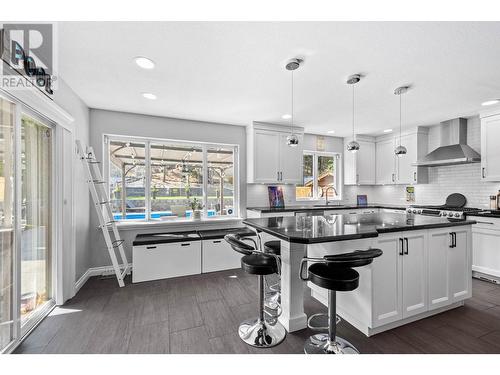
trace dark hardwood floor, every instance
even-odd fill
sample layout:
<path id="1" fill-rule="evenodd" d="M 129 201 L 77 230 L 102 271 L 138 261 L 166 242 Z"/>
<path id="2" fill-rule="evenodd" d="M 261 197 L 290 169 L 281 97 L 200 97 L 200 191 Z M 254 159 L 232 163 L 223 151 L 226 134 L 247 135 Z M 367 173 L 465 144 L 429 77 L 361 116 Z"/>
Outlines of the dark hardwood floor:
<path id="1" fill-rule="evenodd" d="M 200 275 L 136 284 L 127 283 L 126 287 L 119 289 L 115 279 L 91 278 L 71 301 L 65 305 L 57 308 L 35 329 L 17 349 L 15 353 L 302 353 L 303 342 L 312 332 L 307 329 L 287 335 L 286 341 L 272 349 L 256 349 L 248 346 L 239 339 L 237 329 L 239 322 L 257 315 L 257 278 L 236 270 Z M 473 279 L 473 297 L 462 307 L 367 338 L 343 320 L 338 327 L 338 334 L 350 341 L 363 353 L 500 353 L 500 286 Z M 307 315 L 327 310 L 324 306 L 310 297 L 308 292 L 304 303 Z"/>

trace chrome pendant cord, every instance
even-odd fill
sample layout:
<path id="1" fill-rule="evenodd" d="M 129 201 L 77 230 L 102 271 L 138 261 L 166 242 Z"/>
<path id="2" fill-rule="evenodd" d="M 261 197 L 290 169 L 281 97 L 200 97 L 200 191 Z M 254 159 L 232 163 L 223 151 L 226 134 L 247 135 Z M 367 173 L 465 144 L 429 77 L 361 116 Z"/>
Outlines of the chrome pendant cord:
<path id="1" fill-rule="evenodd" d="M 354 142 L 355 140 L 355 118 L 354 120 L 355 112 L 355 100 L 354 85 L 352 85 L 352 137 Z"/>
<path id="2" fill-rule="evenodd" d="M 400 124 L 399 128 L 400 132 L 399 137 L 399 146 L 401 146 L 402 134 L 401 135 L 402 127 L 402 95 L 399 95 L 399 120 Z"/>
<path id="3" fill-rule="evenodd" d="M 294 121 L 294 72 L 292 69 L 291 74 L 291 134 L 293 137 L 294 131 L 293 127 Z"/>

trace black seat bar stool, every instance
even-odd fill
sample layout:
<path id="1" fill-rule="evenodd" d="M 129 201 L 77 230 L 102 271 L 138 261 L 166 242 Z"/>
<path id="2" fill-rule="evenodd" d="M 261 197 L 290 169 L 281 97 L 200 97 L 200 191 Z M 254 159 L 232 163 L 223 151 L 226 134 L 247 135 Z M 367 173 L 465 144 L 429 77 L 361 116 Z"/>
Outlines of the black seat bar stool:
<path id="1" fill-rule="evenodd" d="M 359 284 L 359 273 L 352 268 L 368 265 L 372 263 L 373 259 L 382 255 L 381 249 L 373 249 L 359 250 L 353 252 L 335 255 L 328 255 L 321 258 L 303 258 L 301 262 L 300 273 L 300 278 L 305 281 L 311 281 L 312 283 L 328 290 L 328 333 L 322 333 L 311 336 L 306 342 L 304 348 L 304 352 L 308 354 L 359 354 L 359 351 L 348 341 L 336 335 L 336 291 L 351 291 L 356 289 Z M 307 269 L 307 275 L 304 277 L 304 265 L 308 262 L 314 263 Z"/>
<path id="2" fill-rule="evenodd" d="M 281 282 L 279 273 L 274 275 L 271 275 L 272 279 L 270 283 L 268 282 L 268 278 L 266 278 L 267 289 L 265 304 L 268 310 L 274 312 L 274 317 L 277 318 L 281 313 Z M 272 240 L 264 242 L 264 253 L 269 254 L 273 254 L 281 259 L 281 240 Z"/>
<path id="3" fill-rule="evenodd" d="M 248 319 L 241 323 L 238 330 L 239 335 L 242 340 L 249 345 L 262 348 L 267 348 L 275 346 L 282 342 L 286 335 L 286 330 L 276 319 L 266 320 L 264 316 L 265 312 L 265 308 L 264 303 L 265 299 L 264 276 L 276 273 L 279 273 L 279 258 L 272 254 L 267 254 L 256 250 L 257 244 L 253 239 L 244 237 L 239 234 L 229 234 L 224 237 L 234 250 L 244 255 L 241 259 L 241 266 L 244 271 L 258 276 L 259 304 L 259 313 L 258 318 Z M 249 244 L 245 241 L 253 242 L 253 246 Z"/>

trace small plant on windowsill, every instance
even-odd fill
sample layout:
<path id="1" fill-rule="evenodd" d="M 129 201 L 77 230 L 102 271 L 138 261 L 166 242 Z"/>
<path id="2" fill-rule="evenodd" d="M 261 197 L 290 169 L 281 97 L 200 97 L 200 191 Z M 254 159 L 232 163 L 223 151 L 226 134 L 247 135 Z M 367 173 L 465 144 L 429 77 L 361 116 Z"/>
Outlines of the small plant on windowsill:
<path id="1" fill-rule="evenodd" d="M 189 199 L 188 204 L 191 209 L 192 209 L 193 213 L 193 219 L 196 220 L 200 220 L 201 218 L 201 213 L 204 207 L 201 201 L 196 198 L 196 197 L 191 200 L 192 199 Z"/>

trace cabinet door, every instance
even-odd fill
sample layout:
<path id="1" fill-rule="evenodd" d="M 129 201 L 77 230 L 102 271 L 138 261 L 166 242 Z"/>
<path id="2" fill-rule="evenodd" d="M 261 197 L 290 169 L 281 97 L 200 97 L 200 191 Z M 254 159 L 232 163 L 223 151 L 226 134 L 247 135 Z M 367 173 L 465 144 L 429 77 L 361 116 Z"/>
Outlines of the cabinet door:
<path id="1" fill-rule="evenodd" d="M 498 147 L 498 141 L 500 138 L 500 115 L 496 115 L 481 119 L 481 178 L 486 181 L 500 181 L 500 147 Z"/>
<path id="2" fill-rule="evenodd" d="M 489 275 L 500 277 L 500 254 L 498 249 L 500 241 L 500 230 L 496 230 L 480 228 L 475 228 L 479 225 L 477 223 L 472 233 L 473 242 L 472 246 L 473 252 L 472 267 L 473 271 L 480 272 Z M 489 225 L 494 228 L 493 224 Z M 477 218 L 481 220 L 485 218 Z"/>
<path id="3" fill-rule="evenodd" d="M 387 140 L 381 141 L 376 143 L 376 184 L 391 184 L 395 183 L 395 165 L 394 142 L 392 138 Z"/>
<path id="4" fill-rule="evenodd" d="M 428 304 L 427 299 L 427 262 L 426 237 L 426 233 L 415 233 L 404 237 L 404 252 L 402 264 L 403 266 L 402 272 L 403 276 L 403 304 L 402 308 L 403 312 L 403 318 L 405 318 L 427 311 Z"/>
<path id="5" fill-rule="evenodd" d="M 346 143 L 344 143 L 344 185 L 357 185 L 357 170 L 356 165 L 357 157 L 357 153 L 353 153 L 346 150 Z"/>
<path id="6" fill-rule="evenodd" d="M 375 143 L 373 142 L 359 141 L 360 149 L 357 153 L 357 159 L 356 164 L 358 184 L 363 185 L 375 185 Z"/>
<path id="7" fill-rule="evenodd" d="M 411 165 L 417 161 L 417 134 L 409 134 L 401 137 L 401 144 L 407 148 L 407 154 L 400 157 L 396 157 L 397 161 L 396 163 L 397 167 L 397 184 L 412 184 L 417 182 L 417 167 Z M 399 139 L 400 138 L 396 137 L 395 141 L 398 146 L 399 144 Z"/>
<path id="8" fill-rule="evenodd" d="M 242 254 L 236 252 L 231 247 L 224 239 L 214 239 L 210 240 L 202 240 L 202 272 L 204 273 L 239 268 L 241 267 L 241 260 Z"/>
<path id="9" fill-rule="evenodd" d="M 453 248 L 449 248 L 449 264 L 450 286 L 450 294 L 453 302 L 467 298 L 471 296 L 472 278 L 472 271 L 470 255 L 470 245 L 471 237 L 470 226 L 469 229 L 464 228 L 451 230 L 455 235 L 455 245 Z"/>
<path id="10" fill-rule="evenodd" d="M 299 139 L 299 145 L 295 147 L 287 146 L 286 139 L 289 134 L 283 132 L 280 136 L 279 146 L 280 148 L 280 158 L 279 156 L 280 164 L 279 168 L 280 174 L 280 183 L 300 184 L 302 183 L 303 163 L 303 135 L 297 135 Z"/>
<path id="11" fill-rule="evenodd" d="M 254 134 L 254 151 L 253 155 L 254 159 L 254 182 L 259 183 L 274 183 L 278 182 L 279 161 L 280 159 L 279 155 L 280 151 L 279 143 L 280 141 L 280 133 L 262 130 L 256 130 Z"/>
<path id="12" fill-rule="evenodd" d="M 379 236 L 377 243 L 377 247 L 383 251 L 383 255 L 375 259 L 372 264 L 373 270 L 373 293 L 372 326 L 376 327 L 396 321 L 401 319 L 403 315 L 401 310 L 402 302 L 402 280 L 401 263 L 403 258 L 400 254 L 401 251 L 399 237 L 390 235 Z"/>
<path id="13" fill-rule="evenodd" d="M 450 230 L 435 230 L 429 232 L 428 259 L 428 274 L 429 296 L 429 309 L 439 308 L 448 304 L 451 303 L 449 280 L 448 254 L 452 243 L 451 238 Z"/>

